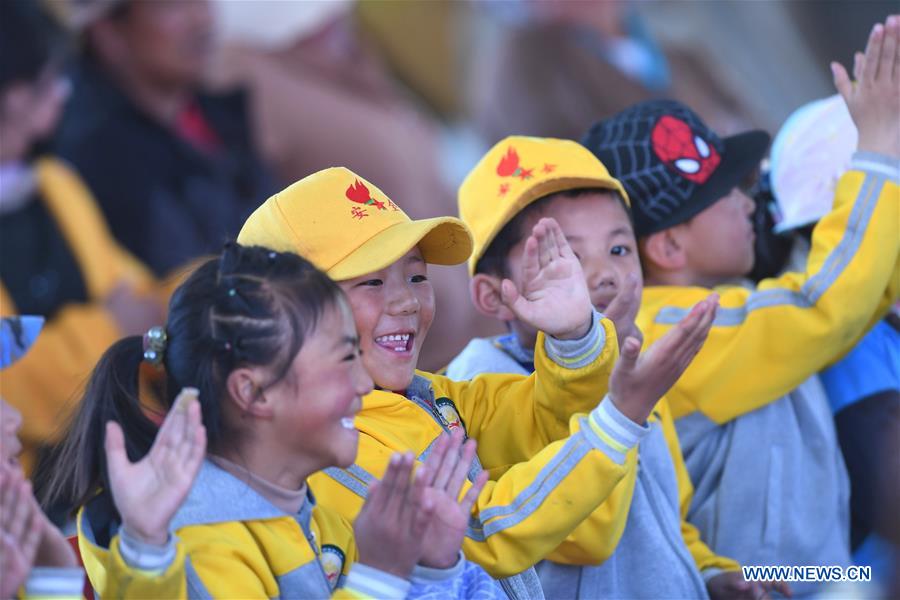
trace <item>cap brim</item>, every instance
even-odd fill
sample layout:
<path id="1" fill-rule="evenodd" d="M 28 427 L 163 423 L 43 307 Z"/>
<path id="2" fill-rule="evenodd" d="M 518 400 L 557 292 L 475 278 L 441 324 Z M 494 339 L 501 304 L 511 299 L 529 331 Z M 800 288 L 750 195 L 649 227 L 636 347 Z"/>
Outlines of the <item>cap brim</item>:
<path id="1" fill-rule="evenodd" d="M 0 320 L 0 369 L 9 366 L 25 355 L 38 336 L 44 323 L 44 318 L 40 316 L 20 316 L 16 317 L 5 317 Z"/>
<path id="2" fill-rule="evenodd" d="M 378 233 L 335 264 L 327 273 L 334 280 L 341 281 L 361 276 L 385 268 L 398 260 L 412 248 L 418 246 L 426 263 L 442 265 L 455 265 L 465 262 L 472 252 L 473 240 L 468 228 L 458 219 L 451 217 L 439 217 L 398 223 Z"/>
<path id="3" fill-rule="evenodd" d="M 704 205 L 695 215 L 714 202 L 730 193 L 732 189 L 745 181 L 749 174 L 759 167 L 762 159 L 767 151 L 771 138 L 767 132 L 760 130 L 752 130 L 723 139 L 724 146 L 723 159 L 720 165 L 703 188 L 697 192 L 698 204 Z"/>

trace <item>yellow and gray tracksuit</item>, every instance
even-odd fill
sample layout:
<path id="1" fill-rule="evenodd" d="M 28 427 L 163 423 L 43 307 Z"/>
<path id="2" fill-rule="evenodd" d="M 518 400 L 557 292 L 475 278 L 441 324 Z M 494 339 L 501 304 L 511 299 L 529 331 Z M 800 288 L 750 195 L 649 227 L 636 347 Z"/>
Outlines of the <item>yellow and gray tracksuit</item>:
<path id="1" fill-rule="evenodd" d="M 898 160 L 858 151 L 836 188 L 833 210 L 816 225 L 805 272 L 793 272 L 760 282 L 755 288 L 725 286 L 717 288 L 721 306 L 704 347 L 667 395 L 696 493 L 689 518 L 701 530 L 704 540 L 717 552 L 736 557 L 742 564 L 768 565 L 845 564 L 849 562 L 848 480 L 837 443 L 830 411 L 818 381 L 813 375 L 845 354 L 887 311 L 900 294 L 900 189 Z M 648 347 L 659 339 L 711 290 L 699 287 L 646 286 L 637 320 Z M 808 590 L 798 585 L 794 589 L 801 594 Z"/>
<path id="2" fill-rule="evenodd" d="M 296 515 L 289 515 L 273 505 L 242 481 L 209 461 L 204 461 L 190 494 L 170 525 L 175 536 L 165 548 L 157 548 L 140 543 L 119 531 L 109 493 L 102 493 L 80 510 L 78 517 L 79 548 L 93 588 L 100 598 L 390 598 L 404 598 L 410 582 L 357 563 L 357 552 L 350 524 L 332 511 L 315 503 L 311 494 Z"/>
<path id="3" fill-rule="evenodd" d="M 553 550 L 610 494 L 629 469 L 624 457 L 647 431 L 633 423 L 631 428 L 618 424 L 626 420 L 604 396 L 617 351 L 614 327 L 596 315 L 590 331 L 582 340 L 561 341 L 539 334 L 535 373 L 531 376 L 487 374 L 465 382 L 455 382 L 440 376 L 419 372 L 404 395 L 378 390 L 363 398 L 363 408 L 354 421 L 361 434 L 357 462 L 348 469 L 329 469 L 310 478 L 310 484 L 321 502 L 352 520 L 361 507 L 368 483 L 382 475 L 392 452 L 413 450 L 421 461 L 437 438 L 444 432 L 459 427 L 478 442 L 479 465 L 494 475 L 476 501 L 469 532 L 463 546 L 466 557 L 497 577 L 508 577 L 525 571 Z M 503 581 L 507 593 L 518 597 L 541 594 L 536 578 L 524 583 L 516 579 Z"/>
<path id="4" fill-rule="evenodd" d="M 698 530 L 686 520 L 693 489 L 683 459 L 671 415 L 666 400 L 662 398 L 647 421 L 649 432 L 640 442 L 636 451 L 629 452 L 627 460 L 637 464 L 597 509 L 556 549 L 536 567 L 547 598 L 613 598 L 706 597 L 705 580 L 725 570 L 738 570 L 738 563 L 714 553 L 701 540 Z M 487 372 L 527 373 L 531 368 L 533 353 L 519 345 L 514 333 L 494 338 L 472 340 L 458 357 L 448 366 L 447 376 L 463 379 Z"/>

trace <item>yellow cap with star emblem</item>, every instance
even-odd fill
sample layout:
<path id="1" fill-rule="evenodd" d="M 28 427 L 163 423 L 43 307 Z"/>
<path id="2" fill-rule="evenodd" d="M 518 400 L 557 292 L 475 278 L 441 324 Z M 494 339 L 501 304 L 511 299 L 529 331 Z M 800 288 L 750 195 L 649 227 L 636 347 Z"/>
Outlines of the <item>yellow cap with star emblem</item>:
<path id="1" fill-rule="evenodd" d="M 472 237 L 467 227 L 456 217 L 443 217 L 413 221 L 377 187 L 346 168 L 335 166 L 307 176 L 266 200 L 244 223 L 236 241 L 243 245 L 260 245 L 277 251 L 298 253 L 338 282 L 357 277 L 388 267 L 417 245 L 427 263 L 453 265 L 464 262 L 472 250 Z"/>
<path id="2" fill-rule="evenodd" d="M 605 166 L 586 148 L 571 140 L 517 136 L 510 136 L 496 144 L 479 162 L 467 176 L 459 190 L 458 201 L 460 216 L 473 233 L 475 246 L 468 262 L 470 276 L 474 274 L 476 265 L 496 236 L 513 217 L 535 200 L 556 192 L 582 188 L 604 188 L 617 191 L 628 204 L 630 200 L 620 182 L 611 176 Z"/>

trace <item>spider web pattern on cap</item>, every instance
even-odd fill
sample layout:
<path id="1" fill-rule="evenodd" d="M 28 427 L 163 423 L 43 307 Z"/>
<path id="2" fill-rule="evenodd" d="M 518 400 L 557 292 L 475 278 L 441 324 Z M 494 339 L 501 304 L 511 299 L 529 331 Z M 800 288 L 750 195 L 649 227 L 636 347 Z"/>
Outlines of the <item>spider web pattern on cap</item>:
<path id="1" fill-rule="evenodd" d="M 586 143 L 601 159 L 615 177 L 622 183 L 637 209 L 650 220 L 656 222 L 664 220 L 675 212 L 696 191 L 698 184 L 662 160 L 653 146 L 652 135 L 654 128 L 664 116 L 670 116 L 686 124 L 692 134 L 714 149 L 716 154 L 721 154 L 723 145 L 719 137 L 705 126 L 692 111 L 675 101 L 657 100 L 639 104 L 597 124 L 587 136 Z"/>

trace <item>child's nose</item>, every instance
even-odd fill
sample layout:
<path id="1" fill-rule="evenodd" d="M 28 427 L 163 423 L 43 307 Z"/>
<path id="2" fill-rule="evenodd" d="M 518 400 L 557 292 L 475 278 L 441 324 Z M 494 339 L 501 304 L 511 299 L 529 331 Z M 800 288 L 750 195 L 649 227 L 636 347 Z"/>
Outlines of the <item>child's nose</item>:
<path id="1" fill-rule="evenodd" d="M 412 314 L 418 311 L 419 307 L 419 302 L 417 296 L 410 290 L 404 286 L 393 295 L 389 304 L 389 309 L 392 314 Z"/>

